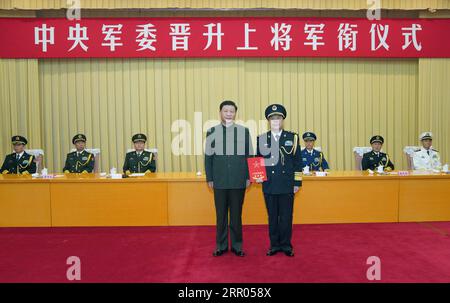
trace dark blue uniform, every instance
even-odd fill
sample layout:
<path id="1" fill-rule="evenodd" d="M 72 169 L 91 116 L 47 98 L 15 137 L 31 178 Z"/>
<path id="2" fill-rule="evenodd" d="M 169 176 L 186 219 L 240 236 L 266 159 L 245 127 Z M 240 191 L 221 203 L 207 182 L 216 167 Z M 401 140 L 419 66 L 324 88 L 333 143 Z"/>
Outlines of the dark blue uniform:
<path id="1" fill-rule="evenodd" d="M 292 232 L 293 207 L 294 197 L 294 186 L 301 186 L 301 172 L 303 165 L 300 151 L 298 135 L 292 132 L 283 130 L 277 142 L 270 131 L 258 137 L 257 152 L 258 156 L 265 158 L 266 171 L 268 180 L 264 182 L 262 186 L 269 219 L 269 233 L 272 251 L 277 251 L 292 252 L 292 246 L 291 242 Z"/>
<path id="2" fill-rule="evenodd" d="M 1 167 L 0 172 L 3 174 L 32 174 L 36 173 L 37 167 L 34 157 L 24 151 L 22 155 L 14 153 L 7 155 L 2 166 Z M 19 144 L 20 145 L 26 145 L 28 141 L 25 137 L 21 136 L 12 136 L 12 144 L 15 145 Z"/>
<path id="3" fill-rule="evenodd" d="M 24 152 L 22 156 L 18 159 L 18 154 L 14 153 L 7 155 L 1 168 L 1 174 L 32 174 L 36 173 L 37 167 L 33 156 L 25 152 Z"/>
<path id="4" fill-rule="evenodd" d="M 301 151 L 302 160 L 304 164 L 304 166 L 309 166 L 310 171 L 318 171 L 322 170 L 323 171 L 329 169 L 329 166 L 322 152 L 315 149 L 313 149 L 311 154 L 306 148 Z"/>

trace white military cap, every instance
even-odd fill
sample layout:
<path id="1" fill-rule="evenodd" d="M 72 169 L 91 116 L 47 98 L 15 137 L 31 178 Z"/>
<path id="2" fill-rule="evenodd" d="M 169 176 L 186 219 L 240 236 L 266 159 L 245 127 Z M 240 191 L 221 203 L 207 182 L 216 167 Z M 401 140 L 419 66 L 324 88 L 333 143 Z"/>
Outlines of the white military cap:
<path id="1" fill-rule="evenodd" d="M 421 140 L 432 139 L 432 133 L 430 132 L 424 132 L 419 136 L 419 140 Z"/>

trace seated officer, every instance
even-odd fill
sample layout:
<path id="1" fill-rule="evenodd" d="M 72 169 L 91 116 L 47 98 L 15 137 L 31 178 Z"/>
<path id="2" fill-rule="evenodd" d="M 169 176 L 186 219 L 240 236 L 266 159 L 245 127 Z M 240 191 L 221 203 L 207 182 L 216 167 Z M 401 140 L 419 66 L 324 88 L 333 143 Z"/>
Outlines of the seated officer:
<path id="1" fill-rule="evenodd" d="M 12 143 L 14 147 L 14 153 L 7 155 L 1 168 L 1 174 L 32 174 L 36 173 L 37 167 L 33 156 L 25 152 L 25 146 L 27 143 L 27 139 L 22 136 L 13 136 L 12 139 Z"/>
<path id="2" fill-rule="evenodd" d="M 94 168 L 95 159 L 93 154 L 88 152 L 85 150 L 86 140 L 86 136 L 83 134 L 78 134 L 73 137 L 72 142 L 76 146 L 76 151 L 67 154 L 65 165 L 63 169 L 64 173 L 92 173 Z"/>
<path id="3" fill-rule="evenodd" d="M 154 154 L 144 149 L 147 138 L 144 134 L 135 134 L 132 138 L 134 145 L 135 151 L 130 152 L 126 154 L 125 161 L 123 168 L 125 175 L 128 175 L 132 173 L 144 173 L 155 172 L 156 166 Z"/>
<path id="4" fill-rule="evenodd" d="M 380 152 L 385 139 L 381 136 L 377 135 L 370 138 L 370 143 L 372 147 L 372 151 L 368 152 L 363 155 L 362 164 L 362 170 L 369 170 L 367 169 L 375 170 L 381 165 L 383 166 L 384 170 L 389 171 L 394 170 L 394 164 L 390 161 L 389 157 L 386 153 Z"/>
<path id="5" fill-rule="evenodd" d="M 305 132 L 302 137 L 305 143 L 305 148 L 301 152 L 302 158 L 304 165 L 309 167 L 311 171 L 320 171 L 320 170 L 324 171 L 329 170 L 329 166 L 322 152 L 314 149 L 314 144 L 317 138 L 315 134 L 311 132 Z"/>
<path id="6" fill-rule="evenodd" d="M 414 170 L 441 170 L 442 168 L 439 152 L 432 148 L 432 132 L 425 132 L 420 135 L 419 139 L 421 140 L 422 147 L 414 152 L 413 157 Z"/>

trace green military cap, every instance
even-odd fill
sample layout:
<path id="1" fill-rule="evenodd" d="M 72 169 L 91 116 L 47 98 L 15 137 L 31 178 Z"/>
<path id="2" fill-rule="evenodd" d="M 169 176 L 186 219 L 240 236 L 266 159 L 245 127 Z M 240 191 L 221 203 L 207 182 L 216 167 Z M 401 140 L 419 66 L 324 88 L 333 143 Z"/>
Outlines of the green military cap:
<path id="1" fill-rule="evenodd" d="M 86 142 L 86 140 L 87 140 L 85 135 L 83 134 L 78 134 L 74 136 L 72 140 L 72 143 L 75 144 L 76 142 L 81 141 Z"/>
<path id="2" fill-rule="evenodd" d="M 17 144 L 21 144 L 25 145 L 27 144 L 27 140 L 26 138 L 22 136 L 17 135 L 12 137 L 12 143 L 13 145 Z"/>
<path id="3" fill-rule="evenodd" d="M 144 144 L 147 140 L 147 139 L 146 135 L 140 133 L 138 134 L 133 135 L 132 140 L 133 143 L 140 142 L 144 142 Z"/>
<path id="4" fill-rule="evenodd" d="M 373 136 L 370 140 L 370 144 L 372 144 L 376 142 L 383 144 L 384 142 L 384 138 L 382 136 L 376 135 L 377 136 Z"/>

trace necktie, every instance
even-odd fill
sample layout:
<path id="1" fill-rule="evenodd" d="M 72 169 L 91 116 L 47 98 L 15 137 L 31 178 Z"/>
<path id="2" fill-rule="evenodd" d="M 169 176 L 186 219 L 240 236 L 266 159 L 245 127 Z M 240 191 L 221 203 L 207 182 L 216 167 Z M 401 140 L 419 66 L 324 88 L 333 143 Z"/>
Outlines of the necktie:
<path id="1" fill-rule="evenodd" d="M 427 154 L 430 155 L 430 151 L 428 150 L 427 149 Z"/>
<path id="2" fill-rule="evenodd" d="M 276 141 L 278 141 L 280 137 L 279 133 L 278 135 L 277 133 L 275 136 Z"/>
<path id="3" fill-rule="evenodd" d="M 16 160 L 19 160 L 20 158 L 20 154 L 16 154 Z"/>

